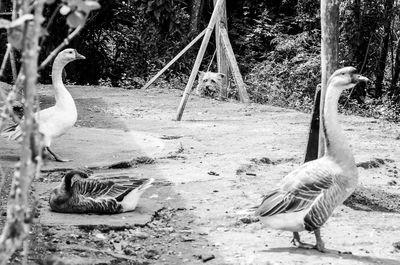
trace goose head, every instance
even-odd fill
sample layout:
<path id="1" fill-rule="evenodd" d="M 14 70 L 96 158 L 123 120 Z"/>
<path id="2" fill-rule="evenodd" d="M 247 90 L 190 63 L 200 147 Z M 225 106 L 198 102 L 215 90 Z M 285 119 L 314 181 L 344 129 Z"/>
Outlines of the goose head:
<path id="1" fill-rule="evenodd" d="M 86 57 L 78 53 L 75 49 L 69 48 L 67 48 L 59 53 L 56 58 L 55 61 L 58 61 L 66 65 L 67 64 L 73 61 L 82 59 L 86 59 Z"/>
<path id="2" fill-rule="evenodd" d="M 88 176 L 86 173 L 78 170 L 71 170 L 73 171 L 69 171 L 64 177 L 63 180 L 59 186 L 58 186 L 50 193 L 49 202 L 52 207 L 59 208 L 56 206 L 60 206 L 67 202 L 73 195 L 71 190 L 72 184 L 72 178 L 74 177 L 83 178 L 87 178 Z"/>
<path id="3" fill-rule="evenodd" d="M 331 87 L 335 89 L 339 89 L 341 93 L 344 90 L 352 88 L 358 83 L 361 82 L 367 82 L 370 80 L 369 79 L 357 73 L 357 72 L 356 68 L 352 67 L 346 67 L 339 69 L 334 72 L 329 79 L 328 83 L 328 87 Z"/>

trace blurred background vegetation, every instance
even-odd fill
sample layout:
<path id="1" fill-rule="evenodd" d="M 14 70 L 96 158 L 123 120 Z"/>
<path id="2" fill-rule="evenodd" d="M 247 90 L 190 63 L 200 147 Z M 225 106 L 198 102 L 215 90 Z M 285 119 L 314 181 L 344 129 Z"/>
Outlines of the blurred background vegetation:
<path id="1" fill-rule="evenodd" d="M 84 30 L 70 45 L 88 58 L 84 61 L 69 65 L 67 78 L 69 83 L 120 86 L 128 89 L 139 88 L 181 50 L 192 39 L 205 28 L 211 15 L 213 7 L 212 0 L 99 0 L 102 8 L 91 16 Z M 304 111 L 310 111 L 316 85 L 320 82 L 320 22 L 319 1 L 311 0 L 229 0 L 227 4 L 229 35 L 241 69 L 253 101 L 298 109 Z M 398 1 L 390 0 L 363 1 L 358 0 L 342 0 L 340 8 L 340 66 L 354 65 L 364 75 L 373 81 L 366 90 L 361 86 L 356 87 L 348 100 L 348 94 L 341 99 L 341 106 L 344 112 L 377 117 L 395 121 L 400 121 L 400 90 L 398 82 L 400 70 L 400 13 Z M 183 89 L 197 52 L 199 43 L 165 73 L 160 84 L 172 88 Z M 68 29 L 62 16 L 58 14 L 49 28 L 50 35 L 42 42 L 41 58 L 43 58 L 67 35 Z M 202 68 L 206 69 L 215 48 L 212 38 Z M 51 83 L 49 67 L 41 73 L 41 83 Z M 5 32 L 0 37 L 0 52 L 4 54 L 6 39 Z M 57 1 L 45 11 L 51 15 L 58 5 Z M 3 3 L 1 12 L 9 11 L 9 5 Z M 230 92 L 233 97 L 237 96 L 234 89 Z M 215 63 L 211 69 L 215 70 Z"/>

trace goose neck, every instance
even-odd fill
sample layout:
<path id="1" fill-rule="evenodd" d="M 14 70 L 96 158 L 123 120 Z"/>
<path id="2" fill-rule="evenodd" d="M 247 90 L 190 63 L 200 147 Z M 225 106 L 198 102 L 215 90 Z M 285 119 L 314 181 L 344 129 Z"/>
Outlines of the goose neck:
<path id="1" fill-rule="evenodd" d="M 355 165 L 354 158 L 350 149 L 349 145 L 346 140 L 340 125 L 338 121 L 338 101 L 341 94 L 341 90 L 337 88 L 328 86 L 325 101 L 323 116 L 323 131 L 325 138 L 326 155 L 332 157 L 336 160 L 345 164 Z"/>
<path id="2" fill-rule="evenodd" d="M 53 64 L 52 73 L 52 80 L 55 93 L 56 103 L 60 103 L 64 101 L 68 98 L 71 97 L 69 93 L 63 83 L 62 76 L 62 72 L 66 64 L 56 58 L 56 59 Z"/>

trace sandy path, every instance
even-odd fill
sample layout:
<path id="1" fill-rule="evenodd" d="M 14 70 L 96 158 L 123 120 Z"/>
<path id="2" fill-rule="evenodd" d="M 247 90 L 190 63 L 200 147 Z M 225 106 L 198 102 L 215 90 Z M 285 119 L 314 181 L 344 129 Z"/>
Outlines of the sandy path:
<path id="1" fill-rule="evenodd" d="M 168 189 L 156 187 L 148 196 L 158 194 L 157 201 L 169 209 L 178 209 L 167 222 L 178 231 L 190 228 L 192 240 L 178 240 L 159 248 L 157 258 L 146 260 L 152 264 L 195 264 L 203 262 L 192 255 L 211 253 L 217 256 L 206 264 L 400 264 L 400 253 L 391 245 L 400 240 L 400 217 L 398 213 L 372 211 L 357 211 L 343 205 L 336 211 L 322 230 L 327 247 L 332 249 L 352 251 L 353 255 L 325 255 L 314 251 L 297 249 L 290 244 L 291 233 L 262 229 L 258 222 L 247 224 L 240 219 L 249 215 L 250 207 L 258 204 L 262 195 L 286 174 L 300 164 L 303 158 L 309 122 L 309 115 L 286 109 L 252 104 L 247 106 L 234 102 L 222 102 L 191 97 L 181 123 L 173 121 L 180 98 L 180 90 L 126 90 L 105 88 L 72 87 L 71 92 L 77 100 L 79 119 L 77 126 L 54 145 L 55 149 L 76 160 L 62 167 L 80 167 L 122 160 L 144 154 L 156 158 L 156 164 L 134 169 L 134 173 L 144 176 L 151 175 L 157 179 L 173 183 Z M 375 190 L 381 190 L 387 195 L 400 193 L 400 140 L 395 139 L 400 133 L 399 125 L 369 118 L 341 116 L 346 136 L 352 145 L 357 163 L 377 158 L 386 159 L 380 167 L 369 169 L 360 168 L 360 181 L 363 186 Z M 109 152 L 109 156 L 99 158 L 96 154 L 96 141 L 92 135 L 99 135 L 108 145 L 101 145 L 99 153 Z M 90 258 L 101 258 L 93 252 L 84 264 L 99 264 L 97 260 L 89 263 Z M 302 237 L 307 241 L 314 241 L 312 234 L 303 233 Z M 269 158 L 274 164 L 255 162 L 264 157 Z M 14 150 L 15 146 L 9 143 L 4 143 L 6 150 Z M 133 133 L 129 145 L 124 139 L 128 133 Z M 61 167 L 59 163 L 48 163 L 47 168 Z M 118 142 L 113 133 L 123 137 Z M 176 236 L 172 232 L 163 239 Z M 68 258 L 68 252 L 61 255 Z M 41 92 L 47 94 L 48 88 Z"/>

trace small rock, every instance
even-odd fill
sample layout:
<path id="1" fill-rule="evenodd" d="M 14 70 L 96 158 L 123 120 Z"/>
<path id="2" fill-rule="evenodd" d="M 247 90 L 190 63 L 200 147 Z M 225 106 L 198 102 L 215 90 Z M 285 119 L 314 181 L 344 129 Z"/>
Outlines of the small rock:
<path id="1" fill-rule="evenodd" d="M 400 241 L 396 242 L 395 242 L 392 244 L 394 248 L 398 251 L 400 251 Z"/>
<path id="2" fill-rule="evenodd" d="M 213 171 L 210 171 L 209 170 L 208 175 L 219 176 L 219 174 Z"/>
<path id="3" fill-rule="evenodd" d="M 113 244 L 114 248 L 118 253 L 122 253 L 122 247 L 121 243 L 118 243 L 114 242 Z"/>
<path id="4" fill-rule="evenodd" d="M 195 241 L 195 239 L 191 237 L 185 236 L 182 237 L 182 242 L 190 242 Z"/>
<path id="5" fill-rule="evenodd" d="M 249 224 L 257 222 L 259 222 L 259 218 L 251 216 L 245 216 L 247 217 L 242 217 L 239 219 L 242 223 Z"/>
<path id="6" fill-rule="evenodd" d="M 157 259 L 159 258 L 159 254 L 157 250 L 153 249 L 148 249 L 150 250 L 146 250 L 148 251 L 144 254 L 145 258 L 150 259 Z"/>
<path id="7" fill-rule="evenodd" d="M 54 244 L 51 243 L 47 244 L 47 249 L 52 252 L 56 252 L 57 250 L 57 246 Z"/>
<path id="8" fill-rule="evenodd" d="M 260 159 L 259 162 L 266 164 L 274 164 L 274 162 L 270 159 L 266 157 L 264 157 Z"/>
<path id="9" fill-rule="evenodd" d="M 204 263 L 209 261 L 215 259 L 215 256 L 212 254 L 208 254 L 204 255 L 201 255 L 201 259 Z"/>
<path id="10" fill-rule="evenodd" d="M 98 233 L 94 235 L 97 239 L 104 240 L 108 239 L 107 238 L 104 234 L 100 233 Z"/>
<path id="11" fill-rule="evenodd" d="M 131 234 L 132 236 L 137 238 L 140 239 L 147 239 L 149 236 L 149 234 L 141 231 L 135 231 L 132 233 L 131 231 Z"/>
<path id="12" fill-rule="evenodd" d="M 393 186 L 397 185 L 397 182 L 394 180 L 392 180 L 388 182 L 388 185 Z"/>
<path id="13" fill-rule="evenodd" d="M 127 246 L 129 247 L 126 247 L 123 251 L 125 255 L 132 256 L 136 256 L 136 254 L 135 250 L 131 247 Z"/>

